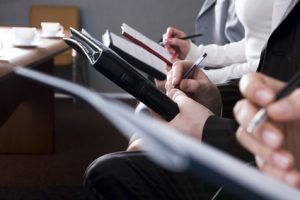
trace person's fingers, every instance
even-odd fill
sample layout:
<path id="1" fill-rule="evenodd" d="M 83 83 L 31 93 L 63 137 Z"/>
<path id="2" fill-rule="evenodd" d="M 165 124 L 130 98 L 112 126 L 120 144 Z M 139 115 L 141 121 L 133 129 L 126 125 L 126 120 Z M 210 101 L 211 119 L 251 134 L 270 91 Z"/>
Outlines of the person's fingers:
<path id="1" fill-rule="evenodd" d="M 257 164 L 261 171 L 268 175 L 273 177 L 281 181 L 282 181 L 291 186 L 299 188 L 300 186 L 300 173 L 293 169 L 291 170 L 284 170 L 280 169 L 275 166 L 263 161 L 261 158 L 256 158 Z"/>
<path id="2" fill-rule="evenodd" d="M 177 52 L 174 48 L 174 46 L 169 45 L 166 41 L 165 46 L 165 47 L 170 55 L 172 55 L 172 58 L 175 58 L 177 56 Z"/>
<path id="3" fill-rule="evenodd" d="M 204 88 L 204 84 L 206 83 L 201 84 L 201 81 L 197 80 L 189 79 L 184 79 L 180 82 L 179 86 L 179 90 L 180 88 L 183 92 L 187 93 L 191 93 L 200 92 L 202 85 Z"/>
<path id="4" fill-rule="evenodd" d="M 247 127 L 250 122 L 253 118 L 257 112 L 258 110 L 256 106 L 255 106 L 247 100 L 245 99 L 243 99 L 239 101 L 235 104 L 233 111 L 234 113 L 234 115 L 236 119 L 243 127 Z"/>
<path id="5" fill-rule="evenodd" d="M 257 130 L 253 133 L 252 134 L 263 143 L 271 148 L 276 149 L 280 147 L 283 143 L 284 137 L 281 131 L 270 123 L 271 122 L 267 121 Z M 235 105 L 234 110 L 234 114 L 236 118 L 240 125 L 246 129 L 253 118 L 257 112 L 257 108 L 247 100 L 241 100 Z"/>
<path id="6" fill-rule="evenodd" d="M 264 160 L 269 161 L 271 161 L 272 150 L 269 148 L 264 147 L 261 143 L 258 142 L 253 135 L 246 133 L 244 129 L 241 126 L 236 133 L 237 140 L 239 141 L 241 145 L 242 145 L 252 153 L 260 157 Z"/>
<path id="7" fill-rule="evenodd" d="M 265 162 L 260 156 L 256 155 L 255 156 L 256 166 L 257 164 L 258 168 L 262 170 L 264 166 L 266 163 Z"/>
<path id="8" fill-rule="evenodd" d="M 272 101 L 274 100 L 276 94 L 284 85 L 285 84 L 279 81 L 278 81 L 266 76 L 259 73 L 254 73 L 256 74 L 248 74 L 242 77 L 241 81 L 240 82 L 240 89 L 243 95 L 249 100 L 261 106 L 264 106 L 268 104 Z"/>
<path id="9" fill-rule="evenodd" d="M 283 176 L 283 181 L 289 185 L 293 187 L 300 188 L 300 174 L 299 172 L 295 170 L 292 170 L 285 174 L 284 178 Z"/>
<path id="10" fill-rule="evenodd" d="M 167 77 L 166 81 L 165 88 L 168 94 L 169 90 L 170 90 L 175 87 L 173 85 L 172 83 L 173 79 L 173 70 L 171 70 L 167 72 Z"/>
<path id="11" fill-rule="evenodd" d="M 299 102 L 300 96 L 300 89 L 297 89 L 290 95 L 283 99 L 273 103 L 269 106 L 268 107 L 268 113 L 271 118 L 275 120 L 285 121 L 292 120 L 300 119 L 300 100 Z"/>
<path id="12" fill-rule="evenodd" d="M 173 88 L 175 89 L 171 89 L 168 94 L 168 95 L 174 102 L 179 103 L 180 103 L 182 99 L 187 97 L 187 95 L 183 92 L 181 90 L 177 89 Z"/>
<path id="13" fill-rule="evenodd" d="M 185 33 L 173 27 L 168 27 L 166 33 L 166 40 L 167 40 L 171 38 L 181 37 L 185 36 Z"/>
<path id="14" fill-rule="evenodd" d="M 130 145 L 128 146 L 126 151 L 141 151 L 142 149 L 142 145 L 143 147 L 142 143 L 142 139 L 138 139 L 134 140 L 132 143 L 128 144 Z"/>
<path id="15" fill-rule="evenodd" d="M 166 40 L 170 38 L 174 37 L 175 33 L 175 28 L 171 27 L 168 27 L 165 34 L 166 35 L 165 38 Z"/>
<path id="16" fill-rule="evenodd" d="M 172 76 L 172 83 L 174 87 L 178 86 L 178 85 L 182 79 L 183 73 L 189 69 L 192 65 L 193 63 L 190 61 L 185 60 L 183 61 L 178 61 L 173 64 L 171 72 L 172 71 L 173 71 Z"/>
<path id="17" fill-rule="evenodd" d="M 189 41 L 176 38 L 172 38 L 168 40 L 167 40 L 165 44 L 165 46 L 168 51 L 173 58 L 180 57 L 178 58 L 183 59 L 185 58 L 187 53 L 188 53 L 188 49 L 190 48 L 190 44 Z"/>
<path id="18" fill-rule="evenodd" d="M 162 41 L 165 42 L 167 38 L 167 36 L 165 32 L 162 36 Z"/>
<path id="19" fill-rule="evenodd" d="M 180 39 L 178 38 L 172 38 L 170 39 L 169 39 L 166 41 L 166 45 L 173 47 L 178 47 L 180 49 L 182 47 L 187 45 L 189 41 Z"/>
<path id="20" fill-rule="evenodd" d="M 255 136 L 246 132 L 241 126 L 237 131 L 236 135 L 237 139 L 240 143 L 242 145 L 251 152 L 255 155 L 260 157 L 262 159 L 269 163 L 274 165 L 281 169 L 290 169 L 294 164 L 294 159 L 292 155 L 286 151 L 282 150 L 275 151 L 271 148 L 265 145 L 255 138 Z"/>
<path id="21" fill-rule="evenodd" d="M 165 92 L 165 90 L 166 80 L 162 80 L 154 79 L 155 84 L 158 89 L 164 92 Z"/>

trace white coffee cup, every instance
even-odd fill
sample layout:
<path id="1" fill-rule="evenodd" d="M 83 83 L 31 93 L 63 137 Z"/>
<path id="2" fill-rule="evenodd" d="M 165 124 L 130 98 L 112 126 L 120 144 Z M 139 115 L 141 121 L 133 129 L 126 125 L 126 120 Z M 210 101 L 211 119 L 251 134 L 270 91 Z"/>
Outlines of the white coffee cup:
<path id="1" fill-rule="evenodd" d="M 63 26 L 61 25 L 59 24 L 61 23 L 55 22 L 41 22 L 42 32 L 43 35 L 46 36 L 55 36 L 59 34 L 62 34 L 63 30 Z"/>
<path id="2" fill-rule="evenodd" d="M 12 28 L 15 44 L 25 45 L 29 45 L 33 43 L 36 38 L 37 34 L 37 32 L 36 28 L 30 27 L 14 27 Z"/>

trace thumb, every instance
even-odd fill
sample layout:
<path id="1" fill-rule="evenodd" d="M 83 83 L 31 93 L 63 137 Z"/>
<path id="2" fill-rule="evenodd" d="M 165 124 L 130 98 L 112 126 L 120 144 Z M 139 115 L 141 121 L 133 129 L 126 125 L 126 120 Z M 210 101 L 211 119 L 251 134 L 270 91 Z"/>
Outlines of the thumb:
<path id="1" fill-rule="evenodd" d="M 185 93 L 178 89 L 174 89 L 176 88 L 172 89 L 168 92 L 168 96 L 175 102 L 179 104 L 188 96 Z"/>

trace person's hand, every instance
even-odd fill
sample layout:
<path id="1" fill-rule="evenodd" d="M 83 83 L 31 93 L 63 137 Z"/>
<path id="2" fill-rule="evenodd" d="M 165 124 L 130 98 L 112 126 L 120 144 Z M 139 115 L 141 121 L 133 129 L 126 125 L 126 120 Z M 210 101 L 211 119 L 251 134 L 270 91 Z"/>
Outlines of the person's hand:
<path id="1" fill-rule="evenodd" d="M 258 73 L 256 74 L 250 74 L 243 77 L 240 82 L 240 90 L 246 99 L 239 101 L 234 108 L 234 112 L 237 120 L 241 125 L 236 134 L 239 142 L 246 148 L 256 156 L 259 168 L 264 172 L 292 186 L 299 187 L 300 185 L 300 175 L 294 166 L 295 160 L 299 162 L 299 146 L 300 140 L 299 136 L 300 124 L 300 89 L 298 89 L 290 95 L 277 102 L 273 102 L 278 91 L 283 88 L 284 83 L 273 79 L 264 75 Z M 253 133 L 247 133 L 246 129 L 253 117 L 261 107 L 266 107 L 268 114 L 268 120 Z M 289 153 L 290 150 L 293 154 Z"/>
<path id="2" fill-rule="evenodd" d="M 163 36 L 163 40 L 165 43 L 165 47 L 172 56 L 172 61 L 182 60 L 185 59 L 190 49 L 190 47 L 191 45 L 189 40 L 183 40 L 179 38 L 184 37 L 187 35 L 185 33 L 175 28 L 171 27 L 169 27 L 166 32 Z"/>
<path id="3" fill-rule="evenodd" d="M 142 139 L 138 138 L 133 140 L 129 143 L 129 144 L 126 150 L 127 151 L 141 151 L 143 146 L 142 143 Z"/>
<path id="4" fill-rule="evenodd" d="M 180 131 L 185 134 L 200 140 L 202 139 L 202 134 L 204 125 L 206 121 L 209 116 L 214 115 L 210 110 L 188 97 L 181 91 L 177 89 L 172 89 L 168 94 L 171 99 L 176 102 L 178 106 L 180 111 L 178 115 L 173 119 L 169 122 L 167 122 L 163 119 L 156 113 L 152 113 L 152 117 L 153 117 L 162 122 L 167 124 L 172 127 Z M 137 137 L 132 137 L 127 148 L 127 151 L 139 151 L 143 150 L 143 140 Z"/>
<path id="5" fill-rule="evenodd" d="M 161 91 L 165 93 L 166 92 L 165 88 L 166 80 L 162 80 L 154 79 L 156 87 Z"/>
<path id="6" fill-rule="evenodd" d="M 185 133 L 190 136 L 198 139 L 201 140 L 202 136 L 203 128 L 206 121 L 209 116 L 213 115 L 213 113 L 208 109 L 187 96 L 181 91 L 177 89 L 171 89 L 168 94 L 171 99 L 178 104 L 179 109 L 180 111 L 178 115 L 172 120 L 167 123 L 171 126 Z"/>
<path id="7" fill-rule="evenodd" d="M 171 70 L 167 73 L 167 81 L 165 86 L 168 93 L 172 88 L 177 88 L 181 90 L 194 100 L 211 110 L 215 115 L 220 115 L 222 106 L 222 101 L 220 93 L 217 87 L 212 83 L 201 69 L 196 69 L 192 75 L 189 79 L 182 79 L 185 72 L 194 64 L 190 61 L 179 61 L 174 63 Z"/>

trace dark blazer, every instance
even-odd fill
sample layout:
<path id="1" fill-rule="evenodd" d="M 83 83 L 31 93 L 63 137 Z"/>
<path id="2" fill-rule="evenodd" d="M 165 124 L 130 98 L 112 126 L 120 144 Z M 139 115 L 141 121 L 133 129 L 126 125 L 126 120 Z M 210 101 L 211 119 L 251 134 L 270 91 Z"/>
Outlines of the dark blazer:
<path id="1" fill-rule="evenodd" d="M 274 30 L 269 39 L 266 46 L 262 52 L 258 70 L 263 73 L 283 81 L 287 81 L 294 74 L 300 69 L 300 15 L 299 17 L 300 9 L 299 0 L 278 27 Z M 203 133 L 203 141 L 227 152 L 235 155 L 241 158 L 244 155 L 241 151 L 242 147 L 237 142 L 235 138 L 235 133 L 239 125 L 234 120 L 212 116 L 206 121 Z"/>

